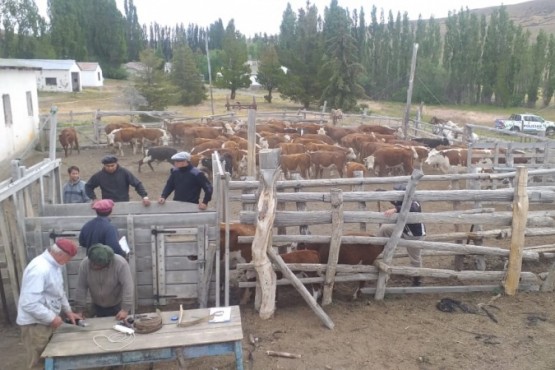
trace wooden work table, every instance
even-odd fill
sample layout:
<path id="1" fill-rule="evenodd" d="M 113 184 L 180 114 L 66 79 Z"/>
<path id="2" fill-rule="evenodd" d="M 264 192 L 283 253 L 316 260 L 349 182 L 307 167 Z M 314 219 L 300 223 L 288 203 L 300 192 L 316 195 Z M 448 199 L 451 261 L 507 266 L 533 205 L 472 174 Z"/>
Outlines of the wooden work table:
<path id="1" fill-rule="evenodd" d="M 231 306 L 231 321 L 220 323 L 209 323 L 208 320 L 186 327 L 178 327 L 176 321 L 171 318 L 179 315 L 178 311 L 162 312 L 163 326 L 160 330 L 149 334 L 135 334 L 134 338 L 118 343 L 110 343 L 104 336 L 125 338 L 112 328 L 116 322 L 113 317 L 86 319 L 88 326 L 81 329 L 63 327 L 56 331 L 42 354 L 46 361 L 45 366 L 46 370 L 63 369 L 78 369 L 94 367 L 144 363 L 177 360 L 181 363 L 185 359 L 234 353 L 237 369 L 243 370 L 242 355 L 242 340 L 243 336 L 239 306 Z M 209 316 L 209 309 L 184 310 L 186 320 Z"/>

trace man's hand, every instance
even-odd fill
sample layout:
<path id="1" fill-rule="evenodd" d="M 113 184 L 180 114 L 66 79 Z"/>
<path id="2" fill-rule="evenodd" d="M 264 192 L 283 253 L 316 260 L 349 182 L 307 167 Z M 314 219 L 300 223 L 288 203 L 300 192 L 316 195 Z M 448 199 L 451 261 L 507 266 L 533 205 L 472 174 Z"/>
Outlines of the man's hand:
<path id="1" fill-rule="evenodd" d="M 148 197 L 143 197 L 142 201 L 144 206 L 146 207 L 150 206 L 151 202 Z"/>
<path id="2" fill-rule="evenodd" d="M 126 319 L 128 315 L 128 311 L 121 309 L 116 315 L 116 320 L 124 320 Z"/>
<path id="3" fill-rule="evenodd" d="M 207 204 L 201 202 L 198 206 L 199 210 L 206 210 L 207 206 Z"/>
<path id="4" fill-rule="evenodd" d="M 65 314 L 72 324 L 76 324 L 76 320 L 83 320 L 84 318 L 82 314 L 80 313 L 70 312 L 66 312 Z"/>
<path id="5" fill-rule="evenodd" d="M 161 197 L 160 197 L 158 201 L 159 204 L 164 204 L 166 200 L 165 198 Z"/>
<path id="6" fill-rule="evenodd" d="M 56 316 L 54 320 L 50 323 L 50 325 L 53 329 L 57 329 L 59 327 L 64 323 L 63 319 L 59 316 Z"/>
<path id="7" fill-rule="evenodd" d="M 385 216 L 388 217 L 389 217 L 396 213 L 396 208 L 393 208 L 386 210 L 384 213 Z"/>

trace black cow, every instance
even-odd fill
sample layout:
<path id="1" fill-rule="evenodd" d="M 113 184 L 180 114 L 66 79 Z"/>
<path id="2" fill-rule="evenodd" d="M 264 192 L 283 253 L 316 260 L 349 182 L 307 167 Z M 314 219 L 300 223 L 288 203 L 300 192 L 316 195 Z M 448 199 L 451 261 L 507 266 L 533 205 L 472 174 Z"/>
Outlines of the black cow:
<path id="1" fill-rule="evenodd" d="M 430 148 L 435 148 L 441 145 L 447 146 L 451 145 L 450 141 L 445 137 L 440 139 L 438 138 L 415 138 L 411 139 L 411 140 L 419 142 L 426 146 Z"/>
<path id="2" fill-rule="evenodd" d="M 148 164 L 152 171 L 154 171 L 154 169 L 150 162 L 157 161 L 158 164 L 163 161 L 167 161 L 171 163 L 171 157 L 177 153 L 177 149 L 172 148 L 167 146 L 159 146 L 155 147 L 151 147 L 145 151 L 145 155 L 139 162 L 138 172 L 141 172 L 141 165 L 146 162 Z"/>
<path id="3" fill-rule="evenodd" d="M 233 159 L 230 153 L 220 153 L 220 160 L 222 164 L 224 171 L 232 175 L 233 171 Z M 208 173 L 210 178 L 213 170 L 211 157 L 204 157 L 200 160 L 198 168 Z"/>

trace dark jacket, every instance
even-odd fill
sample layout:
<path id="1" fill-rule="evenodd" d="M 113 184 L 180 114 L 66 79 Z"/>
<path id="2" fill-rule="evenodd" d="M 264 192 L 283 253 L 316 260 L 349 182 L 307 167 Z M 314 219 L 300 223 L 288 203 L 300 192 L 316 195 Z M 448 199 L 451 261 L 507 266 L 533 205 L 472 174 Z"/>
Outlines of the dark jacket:
<path id="1" fill-rule="evenodd" d="M 79 245 L 87 249 L 87 255 L 88 253 L 88 248 L 97 243 L 100 243 L 108 246 L 112 248 L 116 254 L 126 257 L 126 253 L 122 249 L 119 243 L 118 233 L 116 228 L 110 221 L 108 217 L 98 216 L 84 224 L 80 231 L 79 238 Z"/>
<path id="2" fill-rule="evenodd" d="M 147 193 L 142 183 L 128 170 L 118 165 L 117 170 L 113 173 L 107 173 L 104 169 L 94 174 L 85 185 L 85 190 L 88 197 L 93 200 L 97 198 L 94 191 L 97 187 L 101 187 L 101 195 L 102 199 L 110 199 L 116 202 L 129 201 L 129 186 L 134 187 L 137 193 L 142 197 L 146 197 Z"/>
<path id="3" fill-rule="evenodd" d="M 174 196 L 173 200 L 198 204 L 200 197 L 201 189 L 204 190 L 203 204 L 207 204 L 211 199 L 213 189 L 211 184 L 203 172 L 202 172 L 192 165 L 188 165 L 180 168 L 172 168 L 169 177 L 161 195 L 162 198 L 167 198 L 174 191 Z"/>
<path id="4" fill-rule="evenodd" d="M 425 229 L 425 225 L 422 223 L 416 223 L 414 224 L 406 224 L 403 232 L 411 236 L 426 236 Z M 418 201 L 413 201 L 410 208 L 410 212 L 421 212 L 421 206 Z M 399 213 L 403 202 L 398 201 L 396 202 L 392 202 L 396 209 L 398 214 Z"/>

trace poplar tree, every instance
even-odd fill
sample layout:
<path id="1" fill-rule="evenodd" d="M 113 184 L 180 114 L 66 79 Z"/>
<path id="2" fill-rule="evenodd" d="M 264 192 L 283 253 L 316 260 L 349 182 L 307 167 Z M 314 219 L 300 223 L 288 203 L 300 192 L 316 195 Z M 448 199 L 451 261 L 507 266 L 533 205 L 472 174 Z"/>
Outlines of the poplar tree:
<path id="1" fill-rule="evenodd" d="M 257 80 L 268 91 L 268 95 L 264 97 L 270 104 L 272 101 L 272 94 L 273 90 L 279 87 L 285 76 L 284 72 L 281 67 L 276 49 L 273 45 L 269 45 L 262 52 L 258 69 Z"/>
<path id="2" fill-rule="evenodd" d="M 146 101 L 145 105 L 140 107 L 141 110 L 164 110 L 170 104 L 172 95 L 175 89 L 171 86 L 163 69 L 164 61 L 161 57 L 157 56 L 153 49 L 144 49 L 140 54 L 140 60 L 143 68 L 138 72 L 134 79 L 134 84 L 136 89 Z"/>
<path id="3" fill-rule="evenodd" d="M 243 36 L 235 30 L 234 22 L 232 19 L 228 24 L 225 35 L 223 49 L 226 58 L 221 70 L 221 77 L 216 80 L 216 86 L 231 90 L 230 97 L 234 101 L 237 89 L 249 87 L 251 82 L 250 79 L 250 68 L 247 64 L 248 59 L 246 42 Z"/>
<path id="4" fill-rule="evenodd" d="M 178 97 L 177 102 L 183 105 L 195 105 L 201 103 L 206 97 L 206 90 L 203 83 L 202 75 L 196 66 L 193 53 L 191 49 L 188 45 L 181 45 L 176 47 L 173 53 L 171 72 L 170 77 L 173 84 L 178 87 L 177 95 Z"/>

